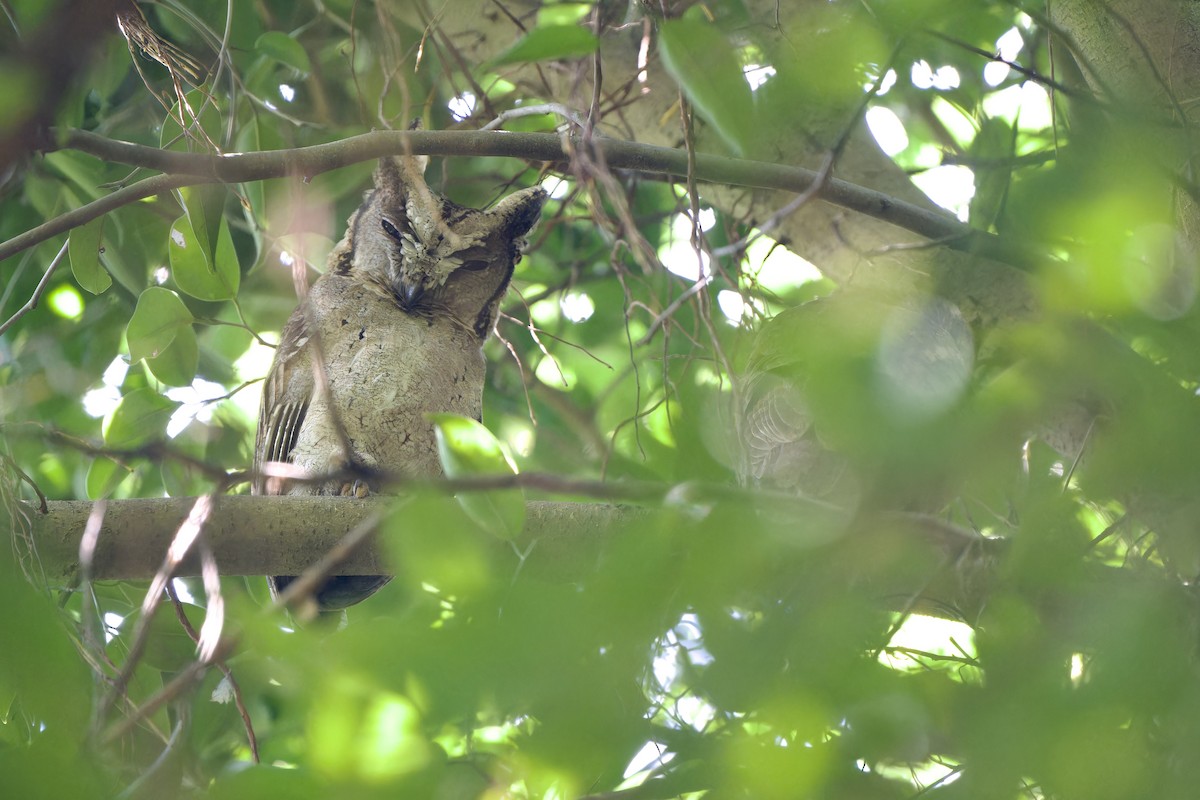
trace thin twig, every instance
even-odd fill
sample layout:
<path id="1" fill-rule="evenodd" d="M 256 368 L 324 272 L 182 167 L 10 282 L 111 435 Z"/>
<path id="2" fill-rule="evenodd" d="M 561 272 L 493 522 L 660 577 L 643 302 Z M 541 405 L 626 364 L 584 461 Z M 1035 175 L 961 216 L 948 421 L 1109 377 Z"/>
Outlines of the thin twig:
<path id="1" fill-rule="evenodd" d="M 223 659 L 214 662 L 232 689 L 233 698 L 246 731 L 248 743 L 254 763 L 261 763 L 258 748 L 257 738 L 252 723 L 240 686 L 236 680 L 231 669 Z M 199 645 L 201 636 L 195 629 L 186 615 L 185 611 L 172 583 L 168 583 L 167 592 L 175 611 L 176 617 L 185 632 L 193 642 Z"/>
<path id="2" fill-rule="evenodd" d="M 143 720 L 153 715 L 167 703 L 188 691 L 201 680 L 210 665 L 198 661 L 191 664 L 142 705 L 134 709 L 125 717 L 106 730 L 100 738 L 100 744 L 105 745 L 113 743 L 132 730 Z"/>
<path id="3" fill-rule="evenodd" d="M 529 386 L 530 382 L 525 372 L 523 363 L 512 342 L 496 330 L 495 335 L 507 350 L 517 367 L 522 386 L 528 416 L 532 425 L 536 428 L 538 424 L 537 418 L 533 406 Z"/>
<path id="4" fill-rule="evenodd" d="M 53 428 L 47 428 L 35 423 L 23 423 L 21 427 L 30 426 L 49 442 L 60 445 L 64 445 L 88 456 L 108 458 L 120 464 L 130 461 L 143 459 L 158 462 L 170 460 L 193 469 L 218 484 L 226 481 L 230 476 L 224 469 L 203 459 L 183 452 L 162 441 L 153 441 L 136 448 L 110 448 L 88 442 Z M 7 432 L 11 436 L 23 435 L 18 427 L 16 432 Z"/>
<path id="5" fill-rule="evenodd" d="M 79 551 L 81 606 L 80 617 L 84 647 L 93 654 L 103 654 L 105 639 L 103 635 L 92 583 L 92 566 L 107 506 L 106 500 L 100 499 L 94 505 L 80 540 Z M 95 669 L 92 674 L 96 689 L 93 695 L 91 723 L 91 730 L 98 729 L 103 702 L 100 690 L 105 684 L 105 675 L 101 669 Z"/>
<path id="6" fill-rule="evenodd" d="M 511 119 L 532 116 L 539 116 L 549 114 L 553 114 L 563 118 L 580 128 L 584 128 L 587 123 L 586 118 L 577 111 L 559 103 L 547 103 L 541 104 L 517 107 L 503 111 L 490 122 L 478 130 L 485 131 L 500 129 L 504 123 Z"/>
<path id="7" fill-rule="evenodd" d="M 114 681 L 110 692 L 101 703 L 97 723 L 99 724 L 117 699 L 123 696 L 134 671 L 139 664 L 148 642 L 153 618 L 160 605 L 167 585 L 202 531 L 204 524 L 212 512 L 213 495 L 203 495 L 195 500 L 188 517 L 179 527 L 158 571 L 147 590 L 124 665 Z M 107 733 L 103 741 L 112 741 Z M 137 719 L 136 713 L 130 719 Z"/>
<path id="8" fill-rule="evenodd" d="M 24 482 L 28 484 L 37 497 L 39 502 L 39 512 L 43 514 L 48 513 L 47 497 L 41 490 L 32 477 L 22 470 L 11 456 L 4 452 L 0 452 L 0 457 L 9 468 Z"/>
<path id="9" fill-rule="evenodd" d="M 26 314 L 36 308 L 53 275 L 60 265 L 68 249 L 69 240 L 64 242 L 58 253 L 51 262 L 28 301 L 0 326 L 0 336 L 18 320 Z"/>
<path id="10" fill-rule="evenodd" d="M 648 344 L 654 337 L 661 326 L 676 313 L 681 306 L 705 289 L 713 281 L 713 274 L 702 274 L 685 292 L 676 298 L 661 312 L 656 315 L 651 322 L 645 334 L 636 342 L 635 346 L 640 348 Z"/>
<path id="11" fill-rule="evenodd" d="M 591 352 L 588 348 L 545 330 L 535 325 L 531 320 L 527 322 L 503 312 L 499 316 L 508 321 L 515 323 L 528 330 L 536 341 L 539 335 L 549 338 L 560 344 L 578 350 L 594 361 L 611 370 L 613 366 L 603 359 Z M 543 353 L 548 354 L 540 341 L 536 342 Z"/>

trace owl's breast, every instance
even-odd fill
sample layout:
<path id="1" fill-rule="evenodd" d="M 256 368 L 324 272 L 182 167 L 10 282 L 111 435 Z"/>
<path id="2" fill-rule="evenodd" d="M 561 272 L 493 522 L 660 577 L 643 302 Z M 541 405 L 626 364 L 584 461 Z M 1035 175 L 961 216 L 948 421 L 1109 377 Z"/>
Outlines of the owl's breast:
<path id="1" fill-rule="evenodd" d="M 312 309 L 321 309 L 315 319 L 330 389 L 324 396 L 318 387 L 294 451 L 294 461 L 312 471 L 329 471 L 342 465 L 335 461 L 340 436 L 336 430 L 339 420 L 355 459 L 368 467 L 415 477 L 441 474 L 432 427 L 424 415 L 435 411 L 480 418 L 485 365 L 478 338 L 445 316 L 422 317 L 406 313 L 390 298 L 364 284 L 328 276 L 314 285 Z"/>

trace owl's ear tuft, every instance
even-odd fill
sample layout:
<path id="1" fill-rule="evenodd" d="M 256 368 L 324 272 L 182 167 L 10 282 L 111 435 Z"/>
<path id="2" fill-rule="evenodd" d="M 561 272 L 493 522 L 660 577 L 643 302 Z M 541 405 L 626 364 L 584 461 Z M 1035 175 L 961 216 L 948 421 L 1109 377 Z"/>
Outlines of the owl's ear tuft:
<path id="1" fill-rule="evenodd" d="M 423 177 L 429 162 L 429 156 L 385 156 L 380 158 L 373 177 L 376 189 L 394 189 L 424 181 Z"/>
<path id="2" fill-rule="evenodd" d="M 399 186 L 404 180 L 400 167 L 396 158 L 389 156 L 384 156 L 379 159 L 373 175 L 373 180 L 376 188 L 382 190 L 392 189 Z"/>
<path id="3" fill-rule="evenodd" d="M 388 214 L 390 222 L 398 229 L 411 232 L 418 240 L 429 241 L 436 231 L 438 222 L 441 218 L 442 198 L 428 187 L 423 176 L 423 171 L 428 162 L 428 157 L 401 156 L 397 157 L 385 156 L 380 159 L 374 175 L 376 189 L 374 200 L 380 210 Z"/>
<path id="4" fill-rule="evenodd" d="M 502 221 L 500 227 L 515 239 L 525 236 L 534 226 L 540 217 L 542 208 L 547 198 L 547 192 L 540 187 L 531 187 L 512 194 L 504 198 L 487 213 Z"/>
<path id="5" fill-rule="evenodd" d="M 427 155 L 412 155 L 404 157 L 401 163 L 402 168 L 406 163 L 410 170 L 415 170 L 417 177 L 423 178 L 431 158 Z M 425 129 L 421 118 L 417 117 L 410 122 L 408 129 L 410 131 L 420 131 Z"/>

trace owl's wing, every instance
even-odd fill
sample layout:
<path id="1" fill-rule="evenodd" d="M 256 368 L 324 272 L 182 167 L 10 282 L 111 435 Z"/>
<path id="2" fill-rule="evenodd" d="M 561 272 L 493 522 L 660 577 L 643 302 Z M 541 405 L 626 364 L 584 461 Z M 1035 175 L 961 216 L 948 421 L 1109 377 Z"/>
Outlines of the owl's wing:
<path id="1" fill-rule="evenodd" d="M 265 381 L 258 422 L 253 469 L 252 494 L 281 494 L 282 482 L 264 475 L 261 468 L 268 462 L 289 462 L 313 395 L 314 382 L 306 328 L 302 313 L 295 313 L 284 328 L 274 364 Z"/>
<path id="2" fill-rule="evenodd" d="M 811 426 L 811 418 L 802 393 L 795 384 L 770 374 L 753 376 L 747 387 L 743 423 L 743 433 L 750 477 L 757 481 L 774 479 L 777 466 L 782 462 L 789 462 L 788 452 L 805 447 L 805 438 Z"/>

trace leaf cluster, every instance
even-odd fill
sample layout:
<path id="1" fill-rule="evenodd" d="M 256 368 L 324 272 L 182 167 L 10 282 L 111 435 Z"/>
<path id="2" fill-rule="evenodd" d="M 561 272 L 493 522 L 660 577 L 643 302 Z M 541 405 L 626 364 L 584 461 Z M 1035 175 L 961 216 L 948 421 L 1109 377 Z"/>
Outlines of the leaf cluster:
<path id="1" fill-rule="evenodd" d="M 1083 61 L 1032 4 L 897 0 L 863 3 L 490 3 L 464 27 L 449 4 L 444 19 L 341 0 L 311 4 L 171 2 L 138 5 L 152 31 L 206 68 L 201 76 L 115 36 L 98 46 L 55 110 L 57 124 L 161 149 L 210 153 L 254 152 L 336 141 L 370 128 L 478 128 L 499 118 L 509 130 L 598 129 L 746 157 L 780 159 L 781 141 L 800 141 L 842 173 L 904 178 L 904 199 L 941 196 L 945 174 L 967 175 L 975 193 L 945 202 L 973 228 L 1037 245 L 1047 258 L 1023 271 L 969 256 L 954 262 L 930 243 L 849 238 L 834 215 L 817 242 L 787 241 L 756 194 L 607 170 L 582 151 L 567 165 L 447 157 L 430 165 L 430 183 L 457 202 L 482 208 L 515 186 L 541 182 L 552 195 L 487 347 L 486 434 L 464 420 L 436 418 L 449 476 L 533 473 L 656 487 L 639 520 L 592 550 L 579 530 L 581 562 L 567 570 L 522 532 L 526 500 L 549 493 L 410 494 L 398 502 L 379 533 L 398 579 L 345 618 L 297 626 L 273 610 L 261 579 L 176 580 L 195 628 L 222 607 L 229 669 L 197 669 L 193 637 L 167 607 L 149 625 L 146 651 L 134 646 L 146 585 L 129 582 L 44 586 L 21 530 L 17 488 L 0 487 L 17 546 L 0 550 L 0 783 L 11 796 L 472 797 L 1192 797 L 1197 780 L 1196 602 L 1199 359 L 1194 245 L 1187 227 L 1186 138 L 1176 125 L 1052 77 L 1050 43 Z M 180 190 L 127 206 L 1 263 L 0 322 L 44 290 L 0 340 L 4 456 L 50 499 L 109 499 L 244 491 L 261 379 L 298 290 L 315 278 L 369 181 L 369 163 L 322 174 Z M 0 174 L 0 241 L 144 176 L 67 148 L 8 164 Z M 758 473 L 747 469 L 748 430 L 764 419 L 790 446 Z M 865 134 L 883 112 L 907 133 L 887 161 Z M 13 41 L 57 21 L 15 0 Z M 984 71 L 1003 36 L 1020 43 L 1008 74 Z M 849 251 L 863 272 L 874 280 L 832 266 Z M 45 270 L 64 243 L 71 269 Z M 666 86 L 667 112 L 642 114 Z M 753 405 L 782 389 L 789 405 Z M 0 92 L 30 91 L 18 73 Z M 950 530 L 962 546 L 929 545 Z"/>

